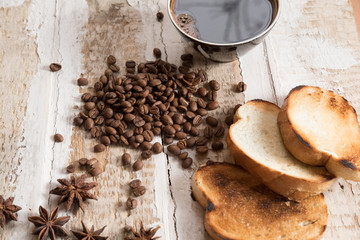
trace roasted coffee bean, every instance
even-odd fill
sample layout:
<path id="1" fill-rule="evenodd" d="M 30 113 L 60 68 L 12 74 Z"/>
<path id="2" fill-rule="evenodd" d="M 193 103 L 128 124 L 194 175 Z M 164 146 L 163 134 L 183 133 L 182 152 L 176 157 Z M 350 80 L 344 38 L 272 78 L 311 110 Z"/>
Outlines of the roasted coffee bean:
<path id="1" fill-rule="evenodd" d="M 219 138 L 224 136 L 225 130 L 225 128 L 221 126 L 217 126 L 219 127 L 215 128 L 214 132 L 214 136 L 216 137 L 220 137 Z"/>
<path id="2" fill-rule="evenodd" d="M 144 151 L 141 153 L 142 160 L 143 159 L 148 159 L 152 157 L 152 151 L 148 150 Z"/>
<path id="3" fill-rule="evenodd" d="M 198 108 L 197 103 L 194 101 L 190 101 L 189 106 L 189 110 L 192 112 L 196 112 Z"/>
<path id="4" fill-rule="evenodd" d="M 104 122 L 104 117 L 102 116 L 97 116 L 95 120 L 94 121 L 95 124 L 98 125 L 102 125 Z"/>
<path id="5" fill-rule="evenodd" d="M 209 85 L 210 89 L 216 91 L 220 90 L 220 84 L 215 80 L 211 80 L 209 83 Z"/>
<path id="6" fill-rule="evenodd" d="M 196 115 L 193 119 L 193 121 L 192 122 L 195 127 L 199 126 L 202 122 L 202 117 L 200 115 Z"/>
<path id="7" fill-rule="evenodd" d="M 84 106 L 85 109 L 89 111 L 90 110 L 94 109 L 96 105 L 95 104 L 94 102 L 86 102 Z"/>
<path id="8" fill-rule="evenodd" d="M 204 133 L 204 137 L 209 138 L 207 139 L 211 139 L 213 137 L 214 133 L 213 129 L 212 128 L 207 126 L 208 127 L 205 127 L 203 131 Z"/>
<path id="9" fill-rule="evenodd" d="M 144 140 L 144 137 L 141 135 L 137 135 L 136 134 L 135 139 L 136 142 L 141 144 Z"/>
<path id="10" fill-rule="evenodd" d="M 104 144 L 98 144 L 94 146 L 94 152 L 98 152 L 96 153 L 100 152 L 103 152 L 106 148 Z"/>
<path id="11" fill-rule="evenodd" d="M 151 142 L 154 138 L 154 136 L 153 132 L 149 130 L 145 130 L 142 134 L 142 137 L 143 135 L 145 141 Z"/>
<path id="12" fill-rule="evenodd" d="M 211 90 L 211 92 L 210 90 L 208 94 L 207 97 L 208 95 L 208 100 L 211 101 L 216 101 L 217 99 L 217 92 L 213 90 Z"/>
<path id="13" fill-rule="evenodd" d="M 182 131 L 181 130 L 181 126 L 178 124 L 174 124 L 173 126 L 176 132 Z"/>
<path id="14" fill-rule="evenodd" d="M 175 134 L 175 138 L 178 140 L 181 140 L 186 138 L 187 136 L 187 134 L 183 132 L 178 132 Z"/>
<path id="15" fill-rule="evenodd" d="M 92 96 L 90 93 L 84 93 L 81 98 L 83 100 L 81 101 L 87 102 L 91 100 Z"/>
<path id="16" fill-rule="evenodd" d="M 94 126 L 94 120 L 90 118 L 89 118 L 85 120 L 85 122 L 84 126 L 85 130 L 91 130 Z"/>
<path id="17" fill-rule="evenodd" d="M 116 143 L 119 141 L 120 137 L 119 135 L 113 135 L 109 136 L 109 137 L 111 141 L 111 142 Z"/>
<path id="18" fill-rule="evenodd" d="M 187 139 L 186 138 L 187 148 L 193 148 L 191 147 L 195 146 L 196 142 L 196 138 L 195 137 L 191 137 Z"/>
<path id="19" fill-rule="evenodd" d="M 233 120 L 234 116 L 232 115 L 230 115 L 225 118 L 225 122 L 229 127 L 232 123 L 233 125 Z"/>
<path id="20" fill-rule="evenodd" d="M 208 143 L 208 139 L 205 137 L 198 137 L 195 142 L 196 146 L 203 146 L 207 144 Z"/>
<path id="21" fill-rule="evenodd" d="M 206 96 L 208 93 L 207 89 L 203 87 L 201 87 L 197 90 L 197 94 L 201 97 L 206 97 Z"/>
<path id="22" fill-rule="evenodd" d="M 156 15 L 158 21 L 162 21 L 164 17 L 164 14 L 162 12 L 158 12 Z"/>
<path id="23" fill-rule="evenodd" d="M 135 209 L 137 207 L 138 203 L 136 199 L 132 198 L 129 197 L 126 202 L 126 205 L 128 209 Z"/>
<path id="24" fill-rule="evenodd" d="M 179 160 L 185 160 L 188 156 L 188 152 L 183 152 L 179 155 L 178 156 Z"/>
<path id="25" fill-rule="evenodd" d="M 153 147 L 152 148 L 152 149 L 154 153 L 154 154 L 158 154 L 162 152 L 163 150 L 163 145 L 162 147 L 161 143 L 158 142 L 154 143 Z"/>
<path id="26" fill-rule="evenodd" d="M 154 56 L 157 58 L 161 58 L 161 50 L 158 48 L 154 48 L 153 51 Z"/>
<path id="27" fill-rule="evenodd" d="M 60 64 L 56 63 L 51 63 L 49 67 L 50 69 L 50 71 L 55 72 L 59 71 L 60 69 L 61 71 L 62 66 Z"/>
<path id="28" fill-rule="evenodd" d="M 75 117 L 74 120 L 74 125 L 79 126 L 81 126 L 83 124 L 84 120 L 80 117 Z"/>
<path id="29" fill-rule="evenodd" d="M 141 180 L 139 179 L 134 179 L 136 180 L 131 180 L 133 181 L 129 182 L 129 186 L 131 189 L 135 189 L 141 186 L 142 184 Z"/>
<path id="30" fill-rule="evenodd" d="M 111 143 L 111 141 L 109 137 L 107 136 L 103 136 L 100 138 L 100 142 L 106 146 L 109 146 Z"/>
<path id="31" fill-rule="evenodd" d="M 133 121 L 133 124 L 137 127 L 141 127 L 145 125 L 143 124 L 147 123 L 140 117 L 135 117 Z"/>
<path id="32" fill-rule="evenodd" d="M 191 166 L 193 162 L 192 158 L 186 158 L 182 163 L 182 167 L 185 169 L 187 169 Z"/>
<path id="33" fill-rule="evenodd" d="M 198 136 L 199 134 L 199 130 L 194 126 L 192 126 L 190 131 L 190 135 L 193 136 Z"/>
<path id="34" fill-rule="evenodd" d="M 120 142 L 126 146 L 130 145 L 129 144 L 128 140 L 123 136 L 121 134 L 120 138 Z M 134 137 L 133 135 L 132 137 Z"/>
<path id="35" fill-rule="evenodd" d="M 155 121 L 154 123 L 154 127 L 162 127 L 163 125 L 161 121 Z"/>
<path id="36" fill-rule="evenodd" d="M 102 90 L 103 88 L 103 83 L 99 81 L 95 83 L 94 86 L 95 90 L 98 91 Z"/>
<path id="37" fill-rule="evenodd" d="M 127 122 L 131 122 L 135 119 L 135 115 L 131 114 L 132 113 L 128 113 L 124 115 L 124 120 Z"/>
<path id="38" fill-rule="evenodd" d="M 189 67 L 182 66 L 181 65 L 178 69 L 180 73 L 185 74 L 189 72 Z"/>
<path id="39" fill-rule="evenodd" d="M 142 160 L 140 159 L 136 161 L 135 162 L 132 167 L 133 171 L 138 171 L 142 169 L 144 165 Z"/>
<path id="40" fill-rule="evenodd" d="M 197 146 L 196 148 L 196 152 L 200 154 L 204 154 L 208 152 L 208 150 L 209 150 L 207 146 Z"/>
<path id="41" fill-rule="evenodd" d="M 89 117 L 93 119 L 97 119 L 95 118 L 99 115 L 99 111 L 97 109 L 93 109 L 89 111 Z"/>
<path id="42" fill-rule="evenodd" d="M 149 84 L 151 87 L 155 87 L 161 84 L 161 80 L 157 79 L 152 79 L 154 80 L 151 80 Z"/>
<path id="43" fill-rule="evenodd" d="M 66 171 L 69 173 L 73 173 L 75 170 L 75 166 L 72 164 L 71 164 L 66 167 Z"/>
<path id="44" fill-rule="evenodd" d="M 216 118 L 209 116 L 206 118 L 206 123 L 211 126 L 213 127 L 217 127 L 218 123 L 218 120 Z"/>
<path id="45" fill-rule="evenodd" d="M 185 116 L 189 119 L 194 119 L 196 116 L 196 114 L 190 111 L 186 111 Z"/>
<path id="46" fill-rule="evenodd" d="M 58 133 L 54 135 L 54 141 L 58 143 L 61 142 L 63 142 L 64 139 L 62 135 Z"/>
<path id="47" fill-rule="evenodd" d="M 106 108 L 102 113 L 102 115 L 106 118 L 111 118 L 112 117 L 114 113 L 112 109 L 110 108 Z"/>
<path id="48" fill-rule="evenodd" d="M 207 105 L 207 110 L 211 110 L 209 111 L 217 109 L 219 106 L 218 102 L 216 101 L 211 101 L 213 102 L 209 102 Z"/>
<path id="49" fill-rule="evenodd" d="M 199 108 L 196 113 L 201 116 L 205 116 L 209 113 L 208 112 L 207 110 L 203 108 Z"/>
<path id="50" fill-rule="evenodd" d="M 247 88 L 247 86 L 244 82 L 240 82 L 238 83 L 236 88 L 238 92 L 244 92 Z"/>
<path id="51" fill-rule="evenodd" d="M 197 101 L 198 107 L 202 108 L 206 108 L 206 104 L 205 100 L 201 99 L 203 98 L 198 98 Z"/>
<path id="52" fill-rule="evenodd" d="M 113 65 L 109 65 L 109 68 L 114 72 L 119 72 L 120 71 L 120 67 L 115 64 L 111 64 Z"/>
<path id="53" fill-rule="evenodd" d="M 107 64 L 110 65 L 115 64 L 116 63 L 116 59 L 113 55 L 109 55 L 107 58 Z"/>
<path id="54" fill-rule="evenodd" d="M 173 125 L 173 121 L 172 118 L 168 115 L 163 115 L 161 118 L 162 123 L 165 125 Z"/>
<path id="55" fill-rule="evenodd" d="M 136 65 L 136 63 L 134 61 L 130 60 L 128 61 L 126 61 L 126 67 L 130 68 L 134 68 Z"/>
<path id="56" fill-rule="evenodd" d="M 140 148 L 143 152 L 144 151 L 152 149 L 152 144 L 149 142 L 145 142 L 147 141 L 143 142 L 142 142 L 140 146 Z"/>
<path id="57" fill-rule="evenodd" d="M 130 154 L 128 153 L 124 153 L 122 156 L 122 164 L 125 165 L 125 166 L 130 164 L 131 163 L 131 159 L 132 159 Z"/>
<path id="58" fill-rule="evenodd" d="M 83 158 L 79 159 L 79 162 L 80 166 L 85 166 L 87 164 L 88 160 L 87 158 Z"/>
<path id="59" fill-rule="evenodd" d="M 115 130 L 113 127 L 106 127 L 105 130 L 107 134 L 113 135 L 117 134 L 116 128 Z"/>
<path id="60" fill-rule="evenodd" d="M 172 137 L 165 137 L 164 139 L 164 143 L 167 145 L 172 144 L 174 140 Z"/>
<path id="61" fill-rule="evenodd" d="M 79 78 L 77 81 L 78 86 L 84 86 L 88 85 L 89 82 L 88 79 L 84 78 Z"/>
<path id="62" fill-rule="evenodd" d="M 133 136 L 134 135 L 134 131 L 135 130 L 129 129 L 125 131 L 123 135 L 125 138 L 129 138 Z"/>
<path id="63" fill-rule="evenodd" d="M 140 186 L 138 187 L 134 189 L 133 188 L 133 193 L 135 197 L 138 197 L 144 195 L 146 192 L 146 188 L 144 186 Z"/>
<path id="64" fill-rule="evenodd" d="M 185 133 L 189 133 L 191 129 L 192 126 L 190 122 L 185 122 L 183 126 L 183 130 Z"/>
<path id="65" fill-rule="evenodd" d="M 100 129 L 97 127 L 93 127 L 90 131 L 92 137 L 95 138 L 99 137 L 100 135 Z"/>
<path id="66" fill-rule="evenodd" d="M 184 61 L 193 61 L 193 55 L 191 54 L 184 54 L 182 55 L 181 56 L 181 60 Z"/>
<path id="67" fill-rule="evenodd" d="M 179 155 L 181 152 L 180 148 L 176 145 L 172 144 L 174 145 L 169 145 L 167 148 L 167 150 L 171 153 L 175 155 Z"/>
<path id="68" fill-rule="evenodd" d="M 177 146 L 182 150 L 186 148 L 187 146 L 186 140 L 181 140 L 177 142 Z"/>
<path id="69" fill-rule="evenodd" d="M 159 136 L 161 133 L 161 128 L 157 127 L 155 128 L 154 128 L 150 131 L 152 131 L 154 135 Z"/>
<path id="70" fill-rule="evenodd" d="M 219 141 L 214 141 L 216 142 L 213 142 L 211 146 L 213 150 L 218 151 L 218 150 L 222 150 L 224 146 L 224 144 L 223 143 Z"/>
<path id="71" fill-rule="evenodd" d="M 172 118 L 174 123 L 177 124 L 182 124 L 182 123 L 184 119 L 182 114 L 174 114 L 174 116 Z"/>

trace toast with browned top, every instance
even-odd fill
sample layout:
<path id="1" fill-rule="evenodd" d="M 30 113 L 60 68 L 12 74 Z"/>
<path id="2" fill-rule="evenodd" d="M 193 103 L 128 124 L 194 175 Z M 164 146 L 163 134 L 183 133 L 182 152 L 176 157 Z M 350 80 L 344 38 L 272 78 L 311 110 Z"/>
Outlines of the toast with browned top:
<path id="1" fill-rule="evenodd" d="M 205 217 L 204 222 L 206 230 L 211 237 L 216 240 L 222 240 L 226 239 L 237 240 L 290 240 L 299 239 L 303 240 L 318 239 L 322 236 L 326 229 L 328 216 L 326 203 L 322 194 L 308 198 L 299 203 L 288 200 L 280 195 L 276 194 L 251 175 L 238 166 L 232 164 L 222 163 L 211 163 L 207 165 L 199 168 L 194 174 L 192 178 L 192 186 L 193 194 L 198 202 L 205 210 Z"/>
<path id="2" fill-rule="evenodd" d="M 236 164 L 241 166 L 253 175 L 259 179 L 267 186 L 274 191 L 290 199 L 300 200 L 313 195 L 319 194 L 327 190 L 335 181 L 334 176 L 327 171 L 324 167 L 311 166 L 299 161 L 290 154 L 285 147 L 282 140 L 277 122 L 277 118 L 280 111 L 279 107 L 269 102 L 261 100 L 254 100 L 248 102 L 239 108 L 235 115 L 234 124 L 231 125 L 227 138 L 227 145 L 235 160 Z"/>
<path id="3" fill-rule="evenodd" d="M 354 109 L 346 99 L 331 91 L 325 90 L 318 87 L 306 86 L 298 86 L 291 91 L 285 100 L 278 117 L 278 123 L 285 146 L 296 158 L 305 163 L 312 165 L 325 166 L 329 172 L 339 177 L 360 182 L 360 130 L 357 115 Z"/>

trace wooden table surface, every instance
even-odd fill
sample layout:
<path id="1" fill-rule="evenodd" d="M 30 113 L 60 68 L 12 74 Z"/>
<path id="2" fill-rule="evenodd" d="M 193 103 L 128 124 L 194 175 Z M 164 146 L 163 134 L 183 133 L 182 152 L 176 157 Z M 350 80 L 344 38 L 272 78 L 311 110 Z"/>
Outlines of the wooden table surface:
<path id="1" fill-rule="evenodd" d="M 291 88 L 301 84 L 309 84 L 331 89 L 347 98 L 360 113 L 360 40 L 357 25 L 360 29 L 360 4 L 358 0 L 282 0 L 281 18 L 273 30 L 263 43 L 238 61 L 222 64 L 206 61 L 188 46 L 173 27 L 167 15 L 160 24 L 154 15 L 160 10 L 166 13 L 167 0 L 70 0 L 0 0 L 0 193 L 6 197 L 15 196 L 15 204 L 22 206 L 17 222 L 8 223 L 4 230 L 0 229 L 0 240 L 37 239 L 29 234 L 34 226 L 27 221 L 27 216 L 36 215 L 40 204 L 48 208 L 56 206 L 57 197 L 48 195 L 49 190 L 58 185 L 56 179 L 66 177 L 65 166 L 83 157 L 97 157 L 106 167 L 105 172 L 94 179 L 99 185 L 95 190 L 99 201 L 88 201 L 86 212 L 66 213 L 72 217 L 66 229 L 80 228 L 80 220 L 84 220 L 88 225 L 94 224 L 98 228 L 108 225 L 103 234 L 111 239 L 123 239 L 122 230 L 125 225 L 139 225 L 141 221 L 150 226 L 162 225 L 157 235 L 170 240 L 209 239 L 203 228 L 203 211 L 190 195 L 190 177 L 197 167 L 208 160 L 223 161 L 232 161 L 228 151 L 213 153 L 201 158 L 195 156 L 195 163 L 191 169 L 183 170 L 176 159 L 163 153 L 146 161 L 144 170 L 135 173 L 122 166 L 119 160 L 123 152 L 129 152 L 137 159 L 140 152 L 119 147 L 113 147 L 101 153 L 93 153 L 94 142 L 88 134 L 73 125 L 72 121 L 81 106 L 80 95 L 87 90 L 76 85 L 77 78 L 82 74 L 93 84 L 106 67 L 105 60 L 108 54 L 116 55 L 123 73 L 125 60 L 133 59 L 137 62 L 153 59 L 152 50 L 155 46 L 162 50 L 167 61 L 179 64 L 181 53 L 190 52 L 195 54 L 195 67 L 207 70 L 210 79 L 216 79 L 221 83 L 220 100 L 221 108 L 210 114 L 221 118 L 229 112 L 231 107 L 244 101 L 244 95 L 233 92 L 234 84 L 242 80 L 249 86 L 245 92 L 245 100 L 259 98 L 274 102 L 280 105 Z M 323 239 L 360 239 L 360 184 L 340 179 L 325 195 L 329 214 L 328 226 Z M 139 208 L 129 212 L 124 204 L 128 196 L 128 182 L 136 177 L 142 179 L 149 191 L 140 198 Z M 47 68 L 52 61 L 62 63 L 63 69 L 55 74 Z M 55 132 L 63 133 L 64 142 L 55 144 L 52 139 Z"/>

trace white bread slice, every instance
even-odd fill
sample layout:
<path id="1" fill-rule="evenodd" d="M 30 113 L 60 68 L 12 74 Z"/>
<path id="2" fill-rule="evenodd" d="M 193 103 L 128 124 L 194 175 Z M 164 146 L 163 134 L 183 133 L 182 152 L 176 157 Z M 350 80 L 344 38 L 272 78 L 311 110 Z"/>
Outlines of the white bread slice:
<path id="1" fill-rule="evenodd" d="M 301 202 L 297 203 L 293 201 L 289 201 L 285 198 L 275 193 L 262 184 L 260 181 L 245 171 L 240 167 L 232 164 L 222 163 L 212 163 L 209 165 L 201 167 L 194 173 L 192 180 L 192 188 L 194 197 L 205 210 L 204 226 L 206 230 L 211 237 L 216 240 L 222 240 L 226 239 L 237 240 L 300 240 L 320 239 L 326 228 L 328 215 L 326 203 L 322 194 L 310 197 Z"/>
<path id="2" fill-rule="evenodd" d="M 327 171 L 324 167 L 317 167 L 308 165 L 301 162 L 294 158 L 286 149 L 283 143 L 277 123 L 277 118 L 280 108 L 272 103 L 261 100 L 254 100 L 248 102 L 239 108 L 234 116 L 235 122 L 230 128 L 227 138 L 227 145 L 233 156 L 236 163 L 261 180 L 264 184 L 275 192 L 280 194 L 290 199 L 299 200 L 324 192 L 335 182 L 334 176 Z"/>
<path id="3" fill-rule="evenodd" d="M 360 131 L 356 112 L 346 99 L 330 91 L 325 90 L 318 87 L 306 86 L 298 86 L 291 91 L 285 100 L 278 118 L 278 122 L 283 140 L 287 148 L 296 158 L 305 163 L 313 165 L 322 165 L 326 167 L 328 171 L 339 177 L 349 180 L 360 181 Z"/>

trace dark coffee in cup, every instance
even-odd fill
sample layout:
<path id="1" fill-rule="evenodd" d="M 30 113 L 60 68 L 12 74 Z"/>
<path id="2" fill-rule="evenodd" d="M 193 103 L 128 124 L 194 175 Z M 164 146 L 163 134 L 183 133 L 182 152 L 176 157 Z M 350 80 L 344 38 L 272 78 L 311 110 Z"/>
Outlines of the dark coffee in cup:
<path id="1" fill-rule="evenodd" d="M 270 25 L 273 19 L 273 6 L 271 0 L 174 0 L 172 6 L 172 12 L 177 25 L 185 32 L 191 36 L 200 40 L 207 42 L 223 44 L 224 43 L 235 43 L 248 40 L 264 32 Z"/>

